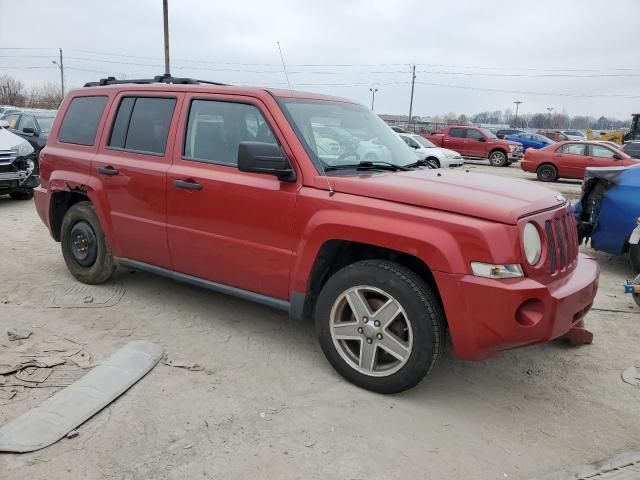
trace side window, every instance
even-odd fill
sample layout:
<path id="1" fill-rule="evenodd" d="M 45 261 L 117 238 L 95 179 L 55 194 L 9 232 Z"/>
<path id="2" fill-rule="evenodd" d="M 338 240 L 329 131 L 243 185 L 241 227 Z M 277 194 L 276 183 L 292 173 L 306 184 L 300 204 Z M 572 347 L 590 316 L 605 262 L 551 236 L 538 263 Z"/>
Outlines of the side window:
<path id="1" fill-rule="evenodd" d="M 239 143 L 243 141 L 255 141 L 269 143 L 277 145 L 278 143 L 269 126 L 260 111 L 254 106 L 246 104 L 207 100 L 193 100 L 190 107 L 183 154 L 184 158 L 212 163 L 218 163 L 233 166 L 237 165 L 237 159 Z"/>
<path id="2" fill-rule="evenodd" d="M 9 128 L 16 129 L 18 120 L 19 120 L 20 114 L 9 114 L 11 115 L 7 115 L 3 118 L 9 123 Z"/>
<path id="3" fill-rule="evenodd" d="M 451 128 L 449 131 L 449 135 L 450 137 L 463 138 L 465 137 L 465 130 L 467 129 L 459 128 Z"/>
<path id="4" fill-rule="evenodd" d="M 418 148 L 419 146 L 416 141 L 409 137 L 402 137 L 406 144 L 411 147 L 414 148 Z"/>
<path id="5" fill-rule="evenodd" d="M 58 138 L 60 142 L 77 144 L 90 146 L 94 144 L 99 122 L 104 111 L 108 98 L 107 96 L 94 96 L 90 97 L 77 97 L 72 100 L 66 112 L 60 128 Z"/>
<path id="6" fill-rule="evenodd" d="M 575 155 L 584 155 L 585 153 L 585 145 L 583 144 L 576 144 L 572 143 L 570 144 L 566 144 L 561 147 L 558 153 L 570 154 Z"/>
<path id="7" fill-rule="evenodd" d="M 468 129 L 466 132 L 466 137 L 473 140 L 479 140 L 480 138 L 484 138 L 484 135 L 478 131 L 473 129 Z"/>
<path id="8" fill-rule="evenodd" d="M 608 158 L 612 159 L 614 157 L 615 153 L 611 150 L 610 149 L 603 146 L 593 145 L 591 145 L 591 156 L 599 158 Z"/>
<path id="9" fill-rule="evenodd" d="M 145 153 L 160 154 L 165 154 L 168 133 L 176 102 L 176 98 L 148 97 L 125 97 L 121 100 L 112 129 L 108 145 L 109 147 Z"/>
<path id="10" fill-rule="evenodd" d="M 31 128 L 35 131 L 37 130 L 35 122 L 33 118 L 29 115 L 22 115 L 18 124 L 17 129 L 22 131 L 25 128 Z"/>

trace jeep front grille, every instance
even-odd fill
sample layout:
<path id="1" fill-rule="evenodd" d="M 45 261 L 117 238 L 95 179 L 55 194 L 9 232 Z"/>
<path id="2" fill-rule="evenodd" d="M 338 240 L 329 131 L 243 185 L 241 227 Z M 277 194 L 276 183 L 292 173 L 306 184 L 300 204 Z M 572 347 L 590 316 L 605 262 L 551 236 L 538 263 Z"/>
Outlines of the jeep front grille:
<path id="1" fill-rule="evenodd" d="M 577 259 L 578 253 L 577 229 L 573 213 L 569 210 L 562 210 L 555 218 L 545 221 L 545 230 L 549 255 L 550 273 L 554 274 L 559 271 L 564 271 L 573 265 Z"/>

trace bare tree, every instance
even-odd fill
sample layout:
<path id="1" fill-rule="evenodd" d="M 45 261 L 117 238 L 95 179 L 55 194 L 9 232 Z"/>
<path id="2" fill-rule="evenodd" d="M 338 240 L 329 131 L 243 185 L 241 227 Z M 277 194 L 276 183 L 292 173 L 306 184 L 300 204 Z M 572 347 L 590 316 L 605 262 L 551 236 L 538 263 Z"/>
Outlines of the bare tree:
<path id="1" fill-rule="evenodd" d="M 3 104 L 19 106 L 23 103 L 24 99 L 23 93 L 24 85 L 20 80 L 15 79 L 15 78 L 5 74 L 0 76 L 0 104 Z"/>

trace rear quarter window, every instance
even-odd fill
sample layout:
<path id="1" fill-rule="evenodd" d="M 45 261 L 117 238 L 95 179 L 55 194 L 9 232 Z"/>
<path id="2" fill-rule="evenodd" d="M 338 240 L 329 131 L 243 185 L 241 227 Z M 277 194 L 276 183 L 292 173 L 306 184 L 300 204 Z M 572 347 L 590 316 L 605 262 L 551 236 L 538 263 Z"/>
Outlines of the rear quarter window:
<path id="1" fill-rule="evenodd" d="M 96 137 L 98 126 L 106 105 L 108 98 L 107 96 L 89 96 L 87 97 L 77 97 L 72 100 L 64 116 L 58 136 L 59 142 L 91 146 L 95 144 Z"/>

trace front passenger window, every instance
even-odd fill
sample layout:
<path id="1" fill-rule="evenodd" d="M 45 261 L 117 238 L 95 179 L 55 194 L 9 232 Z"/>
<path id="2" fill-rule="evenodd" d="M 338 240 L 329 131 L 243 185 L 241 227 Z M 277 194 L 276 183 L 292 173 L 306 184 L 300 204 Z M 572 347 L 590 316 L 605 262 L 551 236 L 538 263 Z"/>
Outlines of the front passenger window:
<path id="1" fill-rule="evenodd" d="M 279 145 L 263 115 L 255 106 L 246 104 L 207 100 L 192 100 L 190 109 L 187 128 L 183 150 L 183 158 L 232 166 L 237 166 L 237 159 L 239 143 L 243 141 L 255 141 Z"/>

